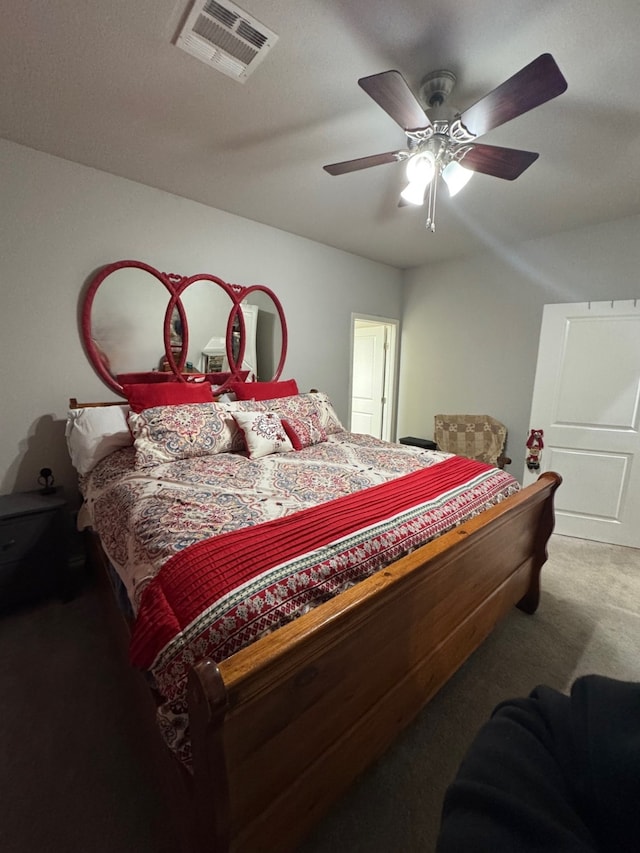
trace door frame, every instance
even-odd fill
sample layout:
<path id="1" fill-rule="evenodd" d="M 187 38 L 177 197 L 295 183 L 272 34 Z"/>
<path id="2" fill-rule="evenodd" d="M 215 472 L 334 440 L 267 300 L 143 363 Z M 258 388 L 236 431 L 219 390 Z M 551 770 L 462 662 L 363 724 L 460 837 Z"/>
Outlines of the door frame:
<path id="1" fill-rule="evenodd" d="M 348 398 L 348 422 L 350 426 L 351 421 L 353 402 L 354 343 L 355 337 L 355 329 L 357 321 L 364 321 L 386 327 L 389 331 L 388 356 L 385 360 L 384 377 L 384 398 L 385 402 L 382 414 L 382 439 L 392 442 L 396 440 L 397 426 L 398 367 L 399 363 L 400 328 L 400 320 L 388 318 L 352 311 L 350 329 L 350 360 Z"/>

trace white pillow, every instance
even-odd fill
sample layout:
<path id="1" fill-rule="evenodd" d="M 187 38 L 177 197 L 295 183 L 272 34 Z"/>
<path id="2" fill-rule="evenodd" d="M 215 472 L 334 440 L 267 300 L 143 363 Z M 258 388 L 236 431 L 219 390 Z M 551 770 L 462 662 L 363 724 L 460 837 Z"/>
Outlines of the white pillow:
<path id="1" fill-rule="evenodd" d="M 65 432 L 68 448 L 73 466 L 82 475 L 89 473 L 99 461 L 118 449 L 134 444 L 127 420 L 129 405 L 121 405 L 89 407 L 69 410 Z"/>
<path id="2" fill-rule="evenodd" d="M 253 459 L 276 453 L 293 451 L 293 446 L 283 427 L 280 417 L 272 411 L 254 411 L 252 412 L 233 412 L 233 417 L 243 433 L 249 454 L 249 457 Z"/>

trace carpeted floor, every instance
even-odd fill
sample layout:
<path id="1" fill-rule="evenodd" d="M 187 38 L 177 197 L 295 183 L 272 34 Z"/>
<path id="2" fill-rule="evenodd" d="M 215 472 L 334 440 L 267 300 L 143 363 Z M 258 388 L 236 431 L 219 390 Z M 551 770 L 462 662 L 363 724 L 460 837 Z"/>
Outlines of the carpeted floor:
<path id="1" fill-rule="evenodd" d="M 137 712 L 132 715 L 125 698 L 137 689 L 138 681 L 123 664 L 117 644 L 106 634 L 104 613 L 94 590 L 88 585 L 83 593 L 69 603 L 49 602 L 4 615 L 0 619 L 0 849 L 5 853 L 172 853 L 178 849 L 154 765 L 153 743 Z M 443 794 L 475 732 L 500 700 L 528 693 L 536 684 L 545 683 L 565 691 L 578 675 L 595 672 L 626 680 L 640 680 L 640 551 L 553 536 L 549 548 L 550 558 L 543 572 L 543 594 L 539 610 L 532 618 L 514 610 L 436 697 L 386 755 L 368 771 L 304 844 L 299 853 L 430 853 L 434 846 Z"/>

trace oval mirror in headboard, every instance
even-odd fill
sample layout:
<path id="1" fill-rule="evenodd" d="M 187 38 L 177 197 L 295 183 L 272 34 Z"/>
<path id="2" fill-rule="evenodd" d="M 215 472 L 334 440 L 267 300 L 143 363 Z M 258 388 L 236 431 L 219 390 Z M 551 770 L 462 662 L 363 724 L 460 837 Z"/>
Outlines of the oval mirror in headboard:
<path id="1" fill-rule="evenodd" d="M 286 358 L 288 334 L 286 321 L 281 303 L 271 289 L 261 285 L 252 285 L 237 293 L 238 305 L 241 309 L 246 331 L 244 354 L 239 362 L 239 338 L 232 338 L 233 355 L 239 368 L 248 369 L 255 374 L 258 381 L 276 381 L 281 375 Z M 232 324 L 232 332 L 239 333 L 240 313 L 236 307 Z"/>
<path id="2" fill-rule="evenodd" d="M 181 378 L 186 364 L 187 369 L 209 374 L 222 373 L 235 374 L 235 365 L 232 359 L 228 333 L 229 320 L 235 304 L 236 296 L 231 286 L 218 277 L 208 274 L 199 274 L 179 280 L 175 287 L 174 292 L 167 305 L 163 321 L 165 349 L 169 368 Z M 180 319 L 182 310 L 186 319 L 183 325 Z M 176 324 L 180 324 L 180 333 L 176 335 Z"/>
<path id="3" fill-rule="evenodd" d="M 119 394 L 123 390 L 116 376 L 127 373 L 139 373 L 158 369 L 165 352 L 164 335 L 164 322 L 167 305 L 174 291 L 172 280 L 151 266 L 137 261 L 121 261 L 104 267 L 93 277 L 84 296 L 81 315 L 82 337 L 87 354 L 95 369 L 108 386 Z"/>
<path id="4" fill-rule="evenodd" d="M 220 373 L 221 391 L 227 379 L 250 376 L 265 381 L 279 378 L 286 358 L 287 330 L 283 309 L 275 294 L 263 285 L 242 286 L 229 284 L 214 275 L 202 273 L 189 277 L 162 272 L 143 262 L 127 260 L 110 264 L 99 270 L 89 283 L 81 306 L 81 329 L 83 341 L 89 360 L 105 383 L 118 394 L 123 394 L 120 378 L 126 375 L 165 372 L 173 373 L 183 381 L 186 373 Z"/>

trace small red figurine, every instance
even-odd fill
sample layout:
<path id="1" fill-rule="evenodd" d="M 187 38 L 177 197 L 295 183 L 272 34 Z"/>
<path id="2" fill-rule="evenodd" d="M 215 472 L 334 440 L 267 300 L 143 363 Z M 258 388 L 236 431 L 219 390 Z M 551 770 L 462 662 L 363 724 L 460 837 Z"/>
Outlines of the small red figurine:
<path id="1" fill-rule="evenodd" d="M 526 459 L 526 463 L 529 470 L 538 470 L 540 467 L 540 455 L 541 451 L 544 446 L 543 439 L 543 430 L 539 429 L 531 429 L 530 434 L 527 440 L 526 445 L 529 450 L 529 453 Z"/>

